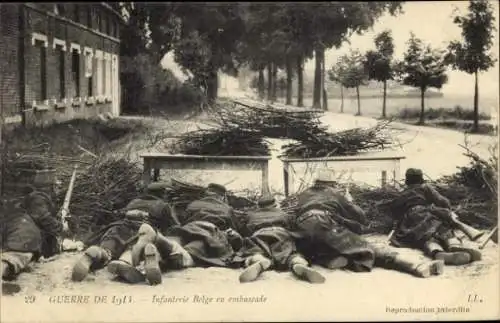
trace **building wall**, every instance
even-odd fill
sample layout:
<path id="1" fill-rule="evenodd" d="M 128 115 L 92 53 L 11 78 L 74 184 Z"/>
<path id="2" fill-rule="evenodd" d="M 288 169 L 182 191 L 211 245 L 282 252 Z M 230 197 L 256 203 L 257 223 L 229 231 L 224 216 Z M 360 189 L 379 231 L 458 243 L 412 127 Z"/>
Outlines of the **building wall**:
<path id="1" fill-rule="evenodd" d="M 0 113 L 0 119 L 12 119 L 21 112 L 19 107 L 21 100 L 19 88 L 20 87 L 19 72 L 19 45 L 18 41 L 19 21 L 19 4 L 0 4 Z"/>
<path id="2" fill-rule="evenodd" d="M 49 123 L 55 121 L 63 121 L 75 118 L 88 117 L 101 113 L 112 112 L 117 113 L 116 108 L 119 104 L 119 98 L 114 97 L 112 102 L 97 102 L 97 95 L 101 94 L 100 98 L 111 98 L 112 92 L 108 80 L 106 90 L 98 81 L 99 77 L 108 79 L 112 76 L 108 72 L 104 76 L 97 66 L 99 60 L 109 57 L 109 63 L 101 63 L 110 69 L 112 55 L 119 55 L 118 27 L 118 18 L 99 4 L 68 3 L 64 4 L 48 4 L 30 3 L 24 5 L 24 14 L 25 28 L 23 45 L 24 49 L 24 57 L 25 95 L 23 111 L 27 124 Z M 89 78 L 85 77 L 86 62 L 85 53 L 91 53 L 92 64 L 91 93 L 89 93 Z M 79 88 L 75 80 L 73 52 L 78 53 Z M 116 32 L 105 24 L 99 24 L 99 16 L 101 20 L 112 22 L 116 27 Z M 85 103 L 88 98 L 94 98 L 94 103 Z M 119 87 L 119 82 L 114 82 L 113 86 Z M 75 99 L 81 99 L 78 105 Z M 99 70 L 100 76 L 96 75 Z"/>

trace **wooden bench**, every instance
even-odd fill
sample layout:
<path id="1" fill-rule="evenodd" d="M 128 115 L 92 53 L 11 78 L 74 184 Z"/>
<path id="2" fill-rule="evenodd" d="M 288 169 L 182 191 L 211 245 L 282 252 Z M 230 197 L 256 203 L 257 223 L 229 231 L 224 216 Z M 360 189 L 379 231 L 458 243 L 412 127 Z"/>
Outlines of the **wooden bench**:
<path id="1" fill-rule="evenodd" d="M 146 187 L 152 180 L 157 181 L 159 177 L 160 169 L 185 169 L 208 170 L 252 170 L 251 165 L 257 165 L 261 172 L 261 179 L 262 195 L 269 194 L 269 170 L 268 163 L 272 156 L 212 156 L 190 155 L 174 155 L 163 153 L 145 153 L 140 155 L 143 159 L 144 164 L 143 177 L 143 182 Z"/>
<path id="2" fill-rule="evenodd" d="M 391 154 L 368 154 L 364 153 L 354 156 L 342 156 L 318 158 L 289 158 L 285 156 L 280 156 L 279 158 L 283 163 L 283 171 L 285 196 L 290 195 L 290 183 L 293 182 L 293 176 L 291 170 L 294 164 L 306 163 L 313 164 L 322 164 L 323 168 L 334 171 L 349 171 L 354 172 L 381 171 L 381 182 L 382 186 L 386 184 L 387 180 L 387 172 L 392 172 L 394 181 L 399 181 L 400 173 L 400 160 L 405 158 L 404 156 Z"/>

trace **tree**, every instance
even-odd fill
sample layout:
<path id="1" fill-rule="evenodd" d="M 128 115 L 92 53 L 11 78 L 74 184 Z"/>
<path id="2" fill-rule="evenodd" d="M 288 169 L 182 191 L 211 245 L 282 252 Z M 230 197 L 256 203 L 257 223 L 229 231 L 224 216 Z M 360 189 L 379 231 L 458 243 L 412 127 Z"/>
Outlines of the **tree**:
<path id="1" fill-rule="evenodd" d="M 300 7 L 302 18 L 302 30 L 301 34 L 308 35 L 308 42 L 314 50 L 315 64 L 315 69 L 313 99 L 313 107 L 319 109 L 323 108 L 321 98 L 326 96 L 324 88 L 325 65 L 324 67 L 325 50 L 332 47 L 339 48 L 346 39 L 353 33 L 361 34 L 373 25 L 378 18 L 387 11 L 394 15 L 401 11 L 401 1 L 376 1 L 371 2 L 314 2 Z"/>
<path id="2" fill-rule="evenodd" d="M 446 71 L 447 65 L 445 59 L 446 57 L 444 52 L 436 49 L 432 49 L 430 45 L 426 45 L 412 33 L 408 43 L 408 47 L 404 55 L 403 61 L 398 65 L 400 76 L 404 85 L 408 85 L 414 87 L 419 88 L 421 92 L 421 110 L 419 124 L 424 124 L 425 96 L 426 90 L 431 87 L 439 89 L 448 81 Z"/>
<path id="3" fill-rule="evenodd" d="M 366 65 L 365 67 L 368 73 L 368 79 L 378 81 L 383 83 L 383 95 L 382 118 L 386 118 L 386 108 L 387 86 L 387 81 L 394 79 L 394 66 L 393 61 L 394 49 L 394 45 L 391 31 L 385 30 L 376 36 L 374 41 L 376 47 L 376 51 L 371 50 L 366 53 Z"/>
<path id="4" fill-rule="evenodd" d="M 218 90 L 218 72 L 221 71 L 236 76 L 237 70 L 236 54 L 238 50 L 239 41 L 242 37 L 245 30 L 244 26 L 243 15 L 246 4 L 234 3 L 223 4 L 201 3 L 179 3 L 175 9 L 175 14 L 181 23 L 179 40 L 175 43 L 174 52 L 175 61 L 193 74 L 197 84 L 205 90 L 209 103 L 217 98 Z"/>
<path id="5" fill-rule="evenodd" d="M 125 23 L 121 25 L 121 29 L 120 32 L 122 36 L 120 44 L 120 56 L 124 56 L 133 57 L 146 52 L 147 43 L 148 41 L 146 36 L 147 32 L 146 24 L 148 19 L 146 7 L 141 3 L 131 2 L 120 3 L 121 8 L 120 12 L 124 15 Z"/>
<path id="6" fill-rule="evenodd" d="M 490 2 L 485 0 L 473 0 L 469 2 L 468 13 L 463 16 L 456 16 L 453 22 L 462 28 L 462 33 L 463 42 L 453 41 L 449 44 L 449 50 L 448 61 L 452 64 L 453 68 L 474 75 L 475 80 L 474 95 L 474 122 L 473 131 L 477 133 L 479 125 L 479 107 L 478 76 L 479 72 L 486 71 L 495 65 L 495 60 L 490 52 L 493 42 L 493 32 L 495 29 L 494 24 L 495 20 L 492 6 Z"/>
<path id="7" fill-rule="evenodd" d="M 165 2 L 163 3 L 137 3 L 143 7 L 148 17 L 148 25 L 150 42 L 148 44 L 149 51 L 154 60 L 154 63 L 159 64 L 165 55 L 169 52 L 174 49 L 175 44 L 179 41 L 181 30 L 181 18 L 176 14 L 179 4 L 171 2 Z"/>
<path id="8" fill-rule="evenodd" d="M 330 75 L 332 75 L 334 80 L 339 81 L 342 86 L 346 88 L 356 88 L 358 110 L 356 115 L 361 115 L 361 108 L 359 88 L 361 85 L 365 85 L 367 80 L 367 74 L 365 70 L 365 60 L 364 56 L 359 51 L 355 50 L 356 51 L 351 50 L 348 54 L 341 56 L 334 67 L 332 67 Z"/>
<path id="9" fill-rule="evenodd" d="M 344 81 L 343 77 L 346 75 L 345 68 L 347 64 L 344 60 L 346 59 L 346 56 L 342 56 L 337 60 L 336 64 L 332 66 L 330 70 L 328 71 L 329 79 L 334 82 L 335 82 L 340 85 L 341 100 L 341 104 L 340 111 L 342 114 L 344 111 L 344 99 L 343 90 L 345 81 Z"/>
<path id="10" fill-rule="evenodd" d="M 252 69 L 259 72 L 263 76 L 266 68 L 268 81 L 267 88 L 267 99 L 271 101 L 276 100 L 276 77 L 278 68 L 285 65 L 286 48 L 289 37 L 283 29 L 286 27 L 284 12 L 285 7 L 281 4 L 272 4 L 266 5 L 249 3 L 245 8 L 242 14 L 245 30 L 241 38 L 238 43 L 237 61 L 241 64 L 249 64 Z M 260 97 L 263 98 L 264 91 L 261 91 Z M 259 88 L 264 89 L 264 83 Z"/>

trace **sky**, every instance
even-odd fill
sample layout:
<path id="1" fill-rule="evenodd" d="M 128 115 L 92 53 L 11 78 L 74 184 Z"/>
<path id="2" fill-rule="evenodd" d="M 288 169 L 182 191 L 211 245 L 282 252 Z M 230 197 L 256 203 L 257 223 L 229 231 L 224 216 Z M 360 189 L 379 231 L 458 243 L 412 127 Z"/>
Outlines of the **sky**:
<path id="1" fill-rule="evenodd" d="M 445 48 L 451 40 L 460 40 L 461 29 L 453 23 L 454 10 L 458 9 L 462 13 L 467 12 L 468 1 L 419 1 L 417 2 L 407 2 L 403 4 L 404 13 L 394 17 L 388 14 L 382 17 L 374 24 L 373 28 L 362 35 L 353 35 L 350 39 L 350 44 L 344 43 L 341 48 L 328 50 L 325 54 L 325 61 L 327 69 L 335 63 L 337 57 L 348 52 L 352 48 L 364 52 L 375 47 L 373 40 L 376 34 L 386 29 L 391 30 L 394 40 L 396 58 L 401 59 L 406 48 L 406 43 L 410 36 L 410 32 L 414 32 L 417 37 L 437 48 Z M 449 81 L 441 90 L 445 95 L 464 96 L 472 96 L 474 89 L 474 77 L 463 72 L 449 70 Z M 499 92 L 499 66 L 498 61 L 492 69 L 479 75 L 480 97 L 486 97 L 498 100 Z M 497 60 L 499 57 L 499 39 L 498 35 L 499 25 L 498 17 L 499 5 L 498 0 L 493 0 L 492 3 L 495 13 L 497 31 L 494 32 L 494 44 L 491 50 Z M 184 79 L 185 77 L 173 61 L 173 56 L 170 52 L 163 60 L 163 66 L 171 69 L 179 78 Z M 314 69 L 314 60 L 308 60 L 305 65 L 305 72 L 312 75 Z"/>
<path id="2" fill-rule="evenodd" d="M 362 35 L 353 35 L 350 39 L 350 45 L 346 43 L 339 49 L 330 49 L 325 54 L 325 61 L 327 69 L 335 63 L 337 57 L 348 52 L 350 48 L 364 52 L 375 47 L 373 42 L 374 36 L 385 29 L 391 30 L 394 40 L 396 57 L 401 59 L 406 48 L 406 43 L 410 36 L 410 32 L 414 32 L 417 37 L 437 48 L 445 48 L 451 40 L 460 40 L 461 34 L 461 29 L 453 23 L 453 15 L 455 7 L 464 14 L 467 10 L 468 1 L 421 1 L 417 2 L 406 2 L 403 6 L 404 13 L 394 17 L 388 14 L 382 17 L 374 24 L 373 28 Z M 458 71 L 449 71 L 449 82 L 440 90 L 446 95 L 461 95 L 468 96 L 473 95 L 474 85 L 474 76 Z M 499 88 L 499 66 L 498 61 L 492 69 L 479 75 L 480 96 L 498 98 Z M 498 17 L 499 2 L 494 0 L 492 3 L 495 11 L 496 29 L 494 36 L 494 44 L 491 51 L 498 60 L 499 56 Z M 314 72 L 314 60 L 309 60 L 304 67 L 310 73 Z"/>

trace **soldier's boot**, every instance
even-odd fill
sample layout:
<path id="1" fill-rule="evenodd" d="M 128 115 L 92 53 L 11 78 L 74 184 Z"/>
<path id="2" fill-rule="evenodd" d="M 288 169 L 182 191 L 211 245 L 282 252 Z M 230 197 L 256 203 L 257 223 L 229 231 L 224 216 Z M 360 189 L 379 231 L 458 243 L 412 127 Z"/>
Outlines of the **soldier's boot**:
<path id="1" fill-rule="evenodd" d="M 424 243 L 424 253 L 433 259 L 438 260 L 442 260 L 445 265 L 462 265 L 470 263 L 470 255 L 465 252 L 447 252 L 443 249 L 442 245 L 435 240 L 432 239 Z"/>
<path id="2" fill-rule="evenodd" d="M 135 267 L 131 265 L 131 252 L 128 250 L 121 255 L 120 259 L 111 261 L 108 263 L 107 268 L 110 273 L 123 279 L 127 282 L 133 284 L 137 284 L 137 283 L 145 281 L 145 276 Z"/>
<path id="3" fill-rule="evenodd" d="M 399 270 L 403 272 L 406 272 L 420 278 L 427 278 L 433 275 L 440 275 L 443 273 L 445 264 L 443 260 L 433 260 L 415 261 L 414 257 L 410 257 L 405 255 L 397 254 L 394 258 L 394 268 Z"/>
<path id="4" fill-rule="evenodd" d="M 239 277 L 239 282 L 243 283 L 255 281 L 262 273 L 270 268 L 272 264 L 271 260 L 260 254 L 257 254 L 249 257 L 245 260 L 245 265 L 246 267 Z"/>
<path id="5" fill-rule="evenodd" d="M 470 257 L 470 262 L 478 261 L 482 259 L 482 255 L 479 249 L 475 246 L 465 241 L 460 241 L 458 238 L 454 237 L 453 238 L 447 239 L 443 242 L 447 251 L 454 253 L 467 253 Z"/>
<path id="6" fill-rule="evenodd" d="M 154 243 L 160 254 L 165 263 L 168 259 L 169 267 L 170 268 L 180 269 L 194 266 L 194 260 L 186 249 L 187 248 L 182 247 L 181 242 L 177 238 L 173 237 L 167 237 L 162 234 L 158 232 Z M 198 243 L 204 244 L 200 241 L 194 241 L 189 244 L 196 248 L 194 245 Z"/>
<path id="7" fill-rule="evenodd" d="M 146 279 L 148 280 L 149 284 L 154 285 L 160 284 L 162 282 L 162 278 L 160 266 L 161 257 L 155 245 L 151 243 L 147 243 L 144 248 L 144 267 Z"/>
<path id="8" fill-rule="evenodd" d="M 81 281 L 86 278 L 93 264 L 94 265 L 99 264 L 103 266 L 107 264 L 110 259 L 110 255 L 106 251 L 106 250 L 98 246 L 91 246 L 85 250 L 83 255 L 79 259 L 74 266 L 72 270 L 72 281 Z"/>
<path id="9" fill-rule="evenodd" d="M 155 229 L 151 225 L 147 224 L 142 224 L 138 230 L 137 234 L 139 238 L 132 248 L 131 254 L 132 260 L 132 266 L 138 266 L 144 255 L 144 250 L 146 245 L 150 243 L 155 243 L 157 237 L 157 233 Z"/>
<path id="10" fill-rule="evenodd" d="M 299 256 L 294 256 L 290 261 L 290 268 L 293 274 L 300 279 L 307 281 L 311 283 L 315 283 L 317 284 L 325 282 L 325 277 L 315 270 L 308 266 L 308 262 L 303 257 Z"/>
<path id="11" fill-rule="evenodd" d="M 0 277 L 3 279 L 8 278 L 10 275 L 11 277 L 11 270 L 9 264 L 5 261 L 1 261 L 0 273 Z"/>
<path id="12" fill-rule="evenodd" d="M 421 261 L 416 260 L 414 256 L 401 254 L 398 252 L 381 248 L 376 248 L 375 250 L 376 264 L 381 267 L 408 273 L 417 277 L 426 278 L 430 277 L 432 275 L 439 275 L 443 273 L 444 269 L 444 261 L 441 260 Z"/>

